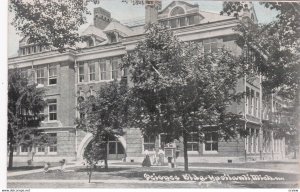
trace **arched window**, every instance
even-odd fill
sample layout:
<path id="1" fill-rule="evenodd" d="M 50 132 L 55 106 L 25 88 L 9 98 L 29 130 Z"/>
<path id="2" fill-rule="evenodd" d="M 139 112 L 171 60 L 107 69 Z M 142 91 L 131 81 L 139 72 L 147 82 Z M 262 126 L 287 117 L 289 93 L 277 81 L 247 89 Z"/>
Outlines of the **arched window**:
<path id="1" fill-rule="evenodd" d="M 171 12 L 170 16 L 174 16 L 184 14 L 185 12 L 183 8 L 181 7 L 177 7 L 173 8 L 173 10 Z"/>

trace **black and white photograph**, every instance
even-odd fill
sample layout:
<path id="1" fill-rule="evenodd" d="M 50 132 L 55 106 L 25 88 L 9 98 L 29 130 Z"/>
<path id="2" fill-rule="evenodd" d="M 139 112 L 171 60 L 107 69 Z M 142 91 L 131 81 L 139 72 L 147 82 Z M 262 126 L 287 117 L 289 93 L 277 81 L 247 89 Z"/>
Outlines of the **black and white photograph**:
<path id="1" fill-rule="evenodd" d="M 118 189 L 176 189 L 180 188 L 209 189 L 231 188 L 252 189 L 283 189 L 287 192 L 298 192 L 300 181 L 299 151 L 300 121 L 300 1 L 233 1 L 175 0 L 7 0 L 7 18 L 2 25 L 7 25 L 7 43 L 2 74 L 7 74 L 5 82 L 1 84 L 1 93 L 7 99 L 1 99 L 1 117 L 2 132 L 6 135 L 1 141 L 4 149 L 2 161 L 5 165 L 6 186 L 2 186 L 2 191 L 28 191 L 38 189 L 65 189 L 69 188 Z"/>

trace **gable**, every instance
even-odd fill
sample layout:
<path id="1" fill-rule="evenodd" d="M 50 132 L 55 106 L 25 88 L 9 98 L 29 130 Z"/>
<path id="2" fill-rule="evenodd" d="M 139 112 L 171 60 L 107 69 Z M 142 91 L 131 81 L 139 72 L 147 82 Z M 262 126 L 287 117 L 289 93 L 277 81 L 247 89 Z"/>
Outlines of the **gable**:
<path id="1" fill-rule="evenodd" d="M 158 17 L 158 19 L 168 18 L 169 17 L 179 15 L 183 13 L 184 14 L 199 13 L 199 7 L 198 5 L 194 5 L 186 2 L 180 1 L 173 1 L 173 2 L 169 4 L 169 5 L 159 12 Z"/>

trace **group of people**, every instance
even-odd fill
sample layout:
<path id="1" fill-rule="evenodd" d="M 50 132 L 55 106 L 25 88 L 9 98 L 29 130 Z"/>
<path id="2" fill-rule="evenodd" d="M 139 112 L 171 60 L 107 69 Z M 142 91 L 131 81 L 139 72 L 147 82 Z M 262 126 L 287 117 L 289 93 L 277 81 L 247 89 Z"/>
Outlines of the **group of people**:
<path id="1" fill-rule="evenodd" d="M 153 160 L 152 165 L 160 165 L 160 166 L 164 165 L 164 157 L 165 153 L 164 152 L 160 147 L 159 150 L 155 152 L 153 156 Z M 142 166 L 145 167 L 149 167 L 151 166 L 151 162 L 149 154 L 149 152 L 147 149 L 145 152 L 145 157 L 142 163 Z"/>

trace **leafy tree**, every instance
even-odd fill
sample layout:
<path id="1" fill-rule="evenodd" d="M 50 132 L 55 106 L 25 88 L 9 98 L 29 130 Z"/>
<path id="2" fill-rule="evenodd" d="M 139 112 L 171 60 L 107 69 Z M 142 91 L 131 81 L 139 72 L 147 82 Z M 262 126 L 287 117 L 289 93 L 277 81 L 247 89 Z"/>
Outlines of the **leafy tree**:
<path id="1" fill-rule="evenodd" d="M 8 133 L 7 142 L 9 149 L 9 168 L 12 168 L 13 164 L 13 153 L 14 145 L 30 142 L 37 142 L 38 137 L 31 137 L 31 135 L 39 135 L 39 131 L 35 128 L 39 126 L 39 124 L 44 118 L 44 115 L 40 114 L 44 109 L 46 103 L 44 100 L 44 94 L 45 90 L 41 88 L 36 88 L 36 84 L 31 83 L 26 77 L 23 77 L 21 71 L 18 69 L 12 69 L 8 71 Z"/>
<path id="2" fill-rule="evenodd" d="M 78 28 L 87 22 L 86 17 L 87 14 L 90 14 L 87 7 L 88 2 L 92 2 L 98 4 L 101 2 L 98 0 L 53 0 L 55 1 L 47 0 L 42 1 L 40 0 L 35 0 L 31 1 L 23 0 L 10 0 L 9 10 L 14 13 L 14 18 L 12 24 L 19 32 L 26 37 L 29 37 L 31 41 L 37 44 L 44 46 L 52 46 L 62 51 L 67 47 L 74 47 L 76 43 L 81 41 L 81 38 L 78 33 Z"/>
<path id="3" fill-rule="evenodd" d="M 78 108 L 79 112 L 83 115 L 75 121 L 78 128 L 93 134 L 94 144 L 91 145 L 91 147 L 104 144 L 106 146 L 108 143 L 109 139 L 123 134 L 123 128 L 126 124 L 127 118 L 127 103 L 126 99 L 127 95 L 126 81 L 122 79 L 121 83 L 114 81 L 110 83 L 105 84 L 99 91 L 96 96 L 91 96 L 84 101 L 84 100 L 79 103 Z M 105 162 L 105 168 L 108 168 L 107 159 L 107 149 L 105 146 L 102 152 L 104 153 L 103 157 Z M 91 163 L 95 162 L 93 158 L 89 158 L 92 159 Z M 90 155 L 93 157 L 93 154 Z"/>
<path id="4" fill-rule="evenodd" d="M 235 137 L 238 132 L 242 134 L 242 128 L 239 121 L 240 116 L 229 112 L 228 107 L 232 102 L 241 100 L 243 94 L 235 91 L 236 89 L 237 80 L 243 75 L 243 64 L 229 52 L 224 49 L 219 49 L 218 53 L 209 53 L 203 54 L 202 49 L 198 43 L 185 43 L 178 40 L 169 29 L 161 26 L 151 24 L 147 28 L 145 40 L 139 42 L 135 50 L 126 54 L 123 60 L 123 65 L 129 69 L 132 84 L 130 87 L 130 100 L 131 104 L 129 121 L 131 127 L 139 127 L 145 135 L 150 135 L 162 133 L 166 133 L 170 136 L 170 140 L 179 139 L 183 138 L 185 170 L 188 171 L 187 140 L 191 133 L 198 133 L 202 142 L 207 127 L 214 128 L 218 133 L 219 139 L 229 140 Z"/>
<path id="5" fill-rule="evenodd" d="M 93 171 L 96 167 L 99 161 L 105 159 L 107 155 L 106 150 L 106 143 L 101 140 L 97 140 L 100 138 L 95 137 L 87 146 L 85 149 L 84 154 L 84 158 L 88 164 L 88 169 L 87 169 L 89 177 L 89 184 L 90 182 L 92 177 L 92 173 Z"/>
<path id="6" fill-rule="evenodd" d="M 291 123 L 295 126 L 289 128 L 299 129 L 300 126 L 300 90 L 299 86 L 300 82 L 300 67 L 299 63 L 300 57 L 299 53 L 300 49 L 299 42 L 300 34 L 300 6 L 299 2 L 261 2 L 260 4 L 265 6 L 265 7 L 278 12 L 276 19 L 272 22 L 265 24 L 255 24 L 251 22 L 242 23 L 235 29 L 241 33 L 237 42 L 242 47 L 246 47 L 252 50 L 255 54 L 257 59 L 252 63 L 253 67 L 258 69 L 258 71 L 263 77 L 263 90 L 266 95 L 275 93 L 285 99 L 294 103 L 294 108 L 289 110 L 288 116 L 293 117 L 294 123 Z M 234 15 L 237 17 L 242 10 L 248 6 L 248 5 L 242 2 L 224 2 L 224 7 L 220 14 Z M 299 140 L 299 130 L 297 131 L 297 140 Z M 275 131 L 277 126 L 274 126 Z M 274 117 L 277 114 L 273 114 Z"/>

